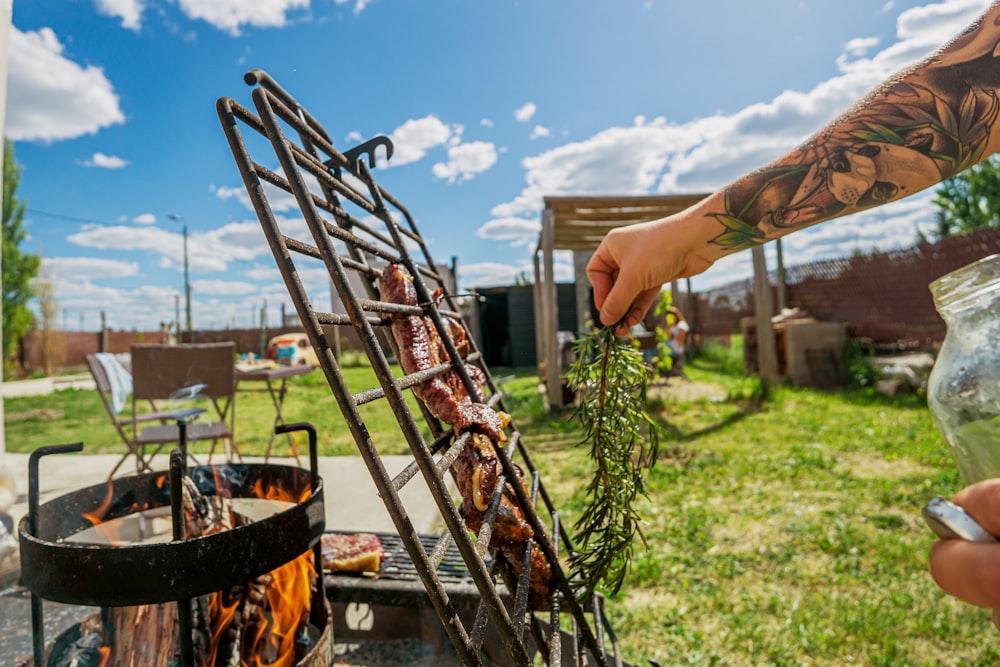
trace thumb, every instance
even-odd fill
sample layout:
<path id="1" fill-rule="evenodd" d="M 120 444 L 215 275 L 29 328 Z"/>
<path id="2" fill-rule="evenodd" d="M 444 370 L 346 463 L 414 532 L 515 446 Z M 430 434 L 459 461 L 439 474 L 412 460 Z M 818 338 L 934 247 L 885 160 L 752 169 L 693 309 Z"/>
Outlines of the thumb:
<path id="1" fill-rule="evenodd" d="M 621 280 L 613 285 L 607 295 L 601 308 L 600 317 L 601 323 L 606 326 L 611 326 L 616 324 L 622 320 L 628 314 L 633 302 L 634 294 L 630 294 L 628 290 L 624 287 Z"/>

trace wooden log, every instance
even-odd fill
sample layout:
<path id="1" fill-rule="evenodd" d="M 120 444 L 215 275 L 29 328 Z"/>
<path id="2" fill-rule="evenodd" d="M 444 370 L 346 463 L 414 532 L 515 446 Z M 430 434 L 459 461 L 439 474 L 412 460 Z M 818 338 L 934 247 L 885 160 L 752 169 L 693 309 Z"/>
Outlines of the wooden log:
<path id="1" fill-rule="evenodd" d="M 110 650 L 107 667 L 174 667 L 181 663 L 178 603 L 171 602 L 157 604 L 103 608 L 101 614 L 106 630 L 105 641 Z M 228 530 L 241 523 L 240 516 L 233 512 L 230 499 L 222 496 L 203 496 L 190 478 L 184 477 L 183 482 L 183 497 L 186 540 Z M 192 640 L 196 664 L 203 665 L 210 661 L 214 663 L 239 666 L 239 647 L 237 643 L 234 655 L 226 655 L 226 663 L 211 659 L 213 630 L 217 619 L 213 618 L 212 594 L 183 602 L 192 604 Z"/>
<path id="2" fill-rule="evenodd" d="M 192 611 L 192 642 L 195 666 L 238 667 L 242 664 L 271 664 L 277 657 L 279 641 L 273 641 L 274 619 L 268 598 L 268 591 L 275 579 L 271 573 L 266 573 L 245 584 L 190 600 Z M 87 627 L 87 639 L 66 650 L 66 657 L 50 663 L 59 667 L 103 664 L 107 667 L 174 667 L 182 663 L 178 603 L 170 603 L 104 608 Z M 211 535 L 247 524 L 252 520 L 234 511 L 230 498 L 222 496 L 203 496 L 189 478 L 183 478 L 184 529 L 185 539 Z M 92 656 L 103 656 L 101 652 L 110 653 L 106 663 L 92 660 Z"/>
<path id="3" fill-rule="evenodd" d="M 178 620 L 177 605 L 173 603 L 107 608 L 102 611 L 109 636 L 109 642 L 112 649 L 109 666 L 126 666 L 171 667 L 180 664 L 180 649 L 178 639 Z"/>

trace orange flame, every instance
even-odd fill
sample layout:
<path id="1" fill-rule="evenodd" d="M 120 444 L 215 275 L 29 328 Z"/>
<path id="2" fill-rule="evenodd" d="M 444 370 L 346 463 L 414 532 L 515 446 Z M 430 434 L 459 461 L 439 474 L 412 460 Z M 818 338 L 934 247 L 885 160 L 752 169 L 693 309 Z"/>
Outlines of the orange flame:
<path id="1" fill-rule="evenodd" d="M 208 622 L 211 635 L 203 664 L 214 665 L 230 628 L 238 621 L 243 627 L 240 645 L 240 667 L 293 667 L 296 663 L 296 639 L 309 618 L 313 583 L 316 579 L 313 550 L 309 550 L 269 573 L 271 583 L 267 585 L 261 611 L 255 613 L 254 619 L 238 618 L 246 614 L 248 587 L 209 594 L 208 603 Z M 283 484 L 267 484 L 259 478 L 252 486 L 253 496 L 259 499 L 300 503 L 308 499 L 313 491 L 306 485 L 304 489 L 287 489 Z M 109 480 L 105 498 L 97 508 L 82 515 L 111 543 L 118 543 L 117 522 L 105 523 L 105 514 L 113 501 L 114 484 Z M 217 468 L 214 472 L 217 496 L 232 498 L 232 494 Z M 112 649 L 102 646 L 99 667 L 109 667 Z M 159 486 L 167 482 L 165 474 L 154 482 Z M 147 508 L 136 504 L 130 511 L 141 511 Z"/>
<path id="2" fill-rule="evenodd" d="M 84 512 L 80 515 L 94 526 L 97 526 L 104 521 L 104 514 L 110 506 L 113 499 L 113 495 L 114 487 L 113 482 L 109 479 L 107 483 L 107 488 L 105 497 L 99 506 L 91 512 Z"/>
<path id="3" fill-rule="evenodd" d="M 123 524 L 119 521 L 107 519 L 106 515 L 114 500 L 114 483 L 110 478 L 107 482 L 105 496 L 98 506 L 90 512 L 82 512 L 81 516 L 92 525 L 96 534 L 108 543 L 114 545 L 122 545 L 129 540 L 123 537 L 121 531 Z M 121 517 L 145 511 L 150 509 L 150 501 L 142 503 L 134 502 Z M 164 473 L 152 481 L 157 487 L 162 488 L 168 479 Z"/>
<path id="4" fill-rule="evenodd" d="M 251 628 L 247 618 L 240 619 L 243 624 L 243 634 L 240 644 L 240 667 L 292 667 L 296 662 L 296 644 L 297 634 L 307 621 L 310 610 L 312 584 L 316 576 L 311 549 L 271 572 L 261 612 Z M 236 619 L 236 613 L 243 598 L 239 596 L 227 605 L 227 591 L 211 594 L 209 610 L 213 634 L 206 664 L 214 664 L 223 638 Z M 290 502 L 301 502 L 309 497 L 311 491 L 308 487 L 295 498 L 295 493 L 277 485 L 266 485 L 259 479 L 253 486 L 253 493 L 257 498 Z"/>
<path id="5" fill-rule="evenodd" d="M 297 498 L 293 491 L 276 484 L 266 485 L 263 479 L 258 478 L 252 485 L 253 492 L 256 497 L 271 500 L 300 503 L 308 499 L 312 492 L 310 487 L 306 486 L 298 492 Z"/>

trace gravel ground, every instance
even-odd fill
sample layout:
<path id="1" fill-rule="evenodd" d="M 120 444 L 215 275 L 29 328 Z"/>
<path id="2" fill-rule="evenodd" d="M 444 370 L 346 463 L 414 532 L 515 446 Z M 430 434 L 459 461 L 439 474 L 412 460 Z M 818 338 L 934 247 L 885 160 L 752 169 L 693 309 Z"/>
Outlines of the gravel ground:
<path id="1" fill-rule="evenodd" d="M 13 667 L 21 664 L 32 656 L 33 648 L 30 593 L 20 586 L 12 586 L 0 591 L 0 665 Z M 96 608 L 61 604 L 43 600 L 42 604 L 45 638 L 46 644 L 50 643 L 60 634 L 96 611 Z"/>

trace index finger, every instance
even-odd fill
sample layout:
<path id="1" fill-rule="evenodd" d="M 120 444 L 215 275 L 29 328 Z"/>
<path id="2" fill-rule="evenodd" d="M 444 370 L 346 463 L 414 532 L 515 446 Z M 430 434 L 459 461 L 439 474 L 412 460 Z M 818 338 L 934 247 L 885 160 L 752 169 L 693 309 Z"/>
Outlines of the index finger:
<path id="1" fill-rule="evenodd" d="M 618 271 L 613 271 L 602 262 L 597 266 L 593 266 L 598 263 L 592 262 L 587 268 L 587 276 L 593 286 L 594 292 L 594 304 L 599 311 L 603 306 L 605 300 L 612 288 Z"/>

